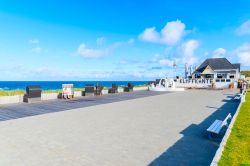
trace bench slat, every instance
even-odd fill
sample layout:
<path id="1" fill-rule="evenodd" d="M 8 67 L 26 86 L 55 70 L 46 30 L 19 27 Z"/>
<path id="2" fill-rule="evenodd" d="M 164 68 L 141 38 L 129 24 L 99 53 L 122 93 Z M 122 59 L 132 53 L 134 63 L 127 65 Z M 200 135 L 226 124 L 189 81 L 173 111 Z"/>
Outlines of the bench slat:
<path id="1" fill-rule="evenodd" d="M 218 124 L 214 130 L 214 133 L 219 134 L 219 133 L 223 126 L 222 125 L 223 122 L 221 120 L 219 124 L 218 122 Z"/>
<path id="2" fill-rule="evenodd" d="M 221 128 L 222 121 L 218 120 L 216 120 L 207 130 L 207 131 L 218 134 L 222 127 Z"/>
<path id="3" fill-rule="evenodd" d="M 214 133 L 218 133 L 218 132 L 221 128 L 222 121 L 220 120 L 215 120 L 213 123 L 213 124 L 206 130 Z"/>

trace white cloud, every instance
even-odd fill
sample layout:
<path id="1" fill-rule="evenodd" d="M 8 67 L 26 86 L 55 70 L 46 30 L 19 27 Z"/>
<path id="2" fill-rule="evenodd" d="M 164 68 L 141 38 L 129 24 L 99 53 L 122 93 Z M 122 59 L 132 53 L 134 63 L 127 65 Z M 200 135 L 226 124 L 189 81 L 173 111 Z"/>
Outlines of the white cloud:
<path id="1" fill-rule="evenodd" d="M 90 79 L 88 80 L 98 79 L 96 80 L 112 77 L 112 72 L 108 71 L 94 71 L 96 70 L 85 72 L 87 71 L 76 69 L 73 68 L 75 67 L 64 69 L 66 68 L 60 68 L 53 66 L 54 67 L 42 66 L 37 66 L 36 68 L 32 67 L 28 67 L 27 65 L 19 64 L 12 65 L 14 64 L 6 66 L 0 66 L 0 70 L 2 71 L 2 76 L 3 76 L 0 80 L 4 79 L 13 80 L 83 80 Z"/>
<path id="2" fill-rule="evenodd" d="M 226 51 L 227 53 L 226 49 L 222 48 L 218 48 L 214 50 L 213 53 L 213 58 L 221 58 L 225 57 Z"/>
<path id="3" fill-rule="evenodd" d="M 27 42 L 29 42 L 29 44 L 39 44 L 41 42 L 37 39 L 31 39 Z"/>
<path id="4" fill-rule="evenodd" d="M 155 29 L 155 27 L 150 27 L 152 28 L 146 28 L 143 33 L 139 35 L 139 38 L 142 40 L 147 42 L 158 43 L 160 42 L 160 35 Z"/>
<path id="5" fill-rule="evenodd" d="M 40 54 L 41 53 L 48 53 L 48 50 L 46 49 L 41 48 L 40 46 L 36 46 L 36 47 L 30 50 L 34 53 Z"/>
<path id="6" fill-rule="evenodd" d="M 132 38 L 128 39 L 130 40 L 125 41 L 121 41 L 115 42 L 112 44 L 111 44 L 109 48 L 112 49 L 113 49 L 124 46 L 128 46 L 134 44 L 135 40 Z"/>
<path id="7" fill-rule="evenodd" d="M 181 39 L 184 36 L 185 32 L 185 24 L 178 20 L 174 21 L 168 22 L 167 23 L 163 29 L 159 32 L 158 33 L 155 29 L 155 27 L 147 28 L 139 35 L 139 38 L 143 41 L 155 43 L 165 44 L 170 45 L 176 45 Z"/>
<path id="8" fill-rule="evenodd" d="M 239 35 L 250 35 L 250 19 L 248 20 L 239 26 L 236 30 L 236 34 Z"/>
<path id="9" fill-rule="evenodd" d="M 167 69 L 162 71 L 160 70 L 155 70 L 139 69 L 135 69 L 127 68 L 119 70 L 114 69 L 104 70 L 95 70 L 87 71 L 83 69 L 77 68 L 73 66 L 66 68 L 58 66 L 50 66 L 44 65 L 35 67 L 30 67 L 24 64 L 12 64 L 10 65 L 0 66 L 2 76 L 0 80 L 7 80 L 5 79 L 12 80 L 49 80 L 152 80 L 156 78 L 160 78 L 166 75 Z"/>
<path id="10" fill-rule="evenodd" d="M 160 54 L 155 54 L 152 59 L 149 63 L 158 63 L 160 59 L 163 59 Z"/>
<path id="11" fill-rule="evenodd" d="M 161 30 L 162 38 L 162 42 L 170 45 L 174 45 L 179 42 L 184 34 L 185 30 L 185 24 L 178 20 L 176 21 L 168 22 L 165 27 Z"/>
<path id="12" fill-rule="evenodd" d="M 237 57 L 239 62 L 244 66 L 250 66 L 250 43 L 246 43 L 242 45 L 233 51 L 233 54 Z"/>
<path id="13" fill-rule="evenodd" d="M 48 51 L 48 50 L 41 47 L 40 46 L 40 41 L 37 39 L 31 39 L 28 41 L 29 43 L 33 48 L 32 47 L 31 52 L 38 54 L 43 53 L 47 53 Z"/>
<path id="14" fill-rule="evenodd" d="M 173 66 L 173 61 L 168 59 L 161 59 L 160 61 L 159 59 L 159 64 L 163 66 L 169 67 Z"/>
<path id="15" fill-rule="evenodd" d="M 156 65 L 164 66 L 165 67 L 169 67 L 173 66 L 173 63 L 174 61 L 159 54 L 155 54 L 150 61 L 147 61 L 147 66 L 145 66 L 150 68 L 154 67 Z"/>
<path id="16" fill-rule="evenodd" d="M 100 46 L 104 44 L 106 40 L 106 38 L 104 37 L 99 37 L 98 39 L 97 37 L 96 44 Z"/>
<path id="17" fill-rule="evenodd" d="M 123 64 L 127 64 L 132 65 L 140 63 L 140 61 L 133 59 L 123 59 L 119 61 L 118 65 Z"/>
<path id="18" fill-rule="evenodd" d="M 77 54 L 86 58 L 99 58 L 105 56 L 109 53 L 109 49 L 108 48 L 102 49 L 93 49 L 89 48 L 83 43 L 82 43 L 77 50 Z"/>
<path id="19" fill-rule="evenodd" d="M 86 58 L 98 58 L 103 57 L 109 54 L 114 50 L 118 48 L 123 46 L 127 46 L 132 44 L 134 43 L 134 39 L 132 38 L 128 39 L 130 40 L 124 41 L 115 42 L 107 47 L 103 48 L 100 47 L 96 48 L 90 48 L 84 43 L 80 44 L 80 45 L 77 50 L 76 53 L 73 53 L 74 56 L 76 54 Z M 102 38 L 97 38 L 97 40 L 96 41 L 98 46 L 102 46 L 104 41 L 106 40 L 105 38 L 101 37 Z"/>
<path id="20" fill-rule="evenodd" d="M 182 63 L 188 63 L 188 65 L 192 65 L 196 63 L 197 61 L 197 56 L 195 55 L 195 51 L 199 46 L 199 41 L 195 40 L 190 40 L 184 43 L 182 43 L 182 45 L 178 48 L 177 53 L 177 55 L 176 53 L 178 60 L 179 58 Z"/>
<path id="21" fill-rule="evenodd" d="M 128 64 L 128 61 L 124 60 L 122 60 L 118 63 L 121 64 Z"/>
<path id="22" fill-rule="evenodd" d="M 171 54 L 172 50 L 173 52 L 173 47 L 167 47 L 166 49 L 165 47 L 164 54 L 167 55 Z"/>

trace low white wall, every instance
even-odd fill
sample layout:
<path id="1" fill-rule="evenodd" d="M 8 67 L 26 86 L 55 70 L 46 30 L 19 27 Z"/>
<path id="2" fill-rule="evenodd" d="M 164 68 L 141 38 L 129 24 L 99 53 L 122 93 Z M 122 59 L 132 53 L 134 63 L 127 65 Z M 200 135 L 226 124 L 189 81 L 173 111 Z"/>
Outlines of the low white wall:
<path id="1" fill-rule="evenodd" d="M 0 99 L 0 104 L 7 104 L 22 103 L 23 101 L 23 95 L 18 95 L 14 96 L 1 96 Z M 41 96 L 41 100 L 50 100 L 57 99 L 58 97 L 58 93 L 42 93 Z M 148 90 L 148 87 L 136 87 L 135 86 L 134 91 L 143 90 Z M 80 97 L 82 96 L 82 92 L 80 91 L 75 91 L 74 94 L 75 97 Z M 104 89 L 106 90 L 102 90 L 102 94 L 104 95 L 108 94 L 108 90 Z M 118 88 L 118 92 L 120 93 L 124 92 L 124 89 L 122 88 Z"/>
<path id="2" fill-rule="evenodd" d="M 46 100 L 57 99 L 58 97 L 58 93 L 43 93 L 41 96 L 41 100 Z"/>
<path id="3" fill-rule="evenodd" d="M 147 85 L 146 87 L 134 87 L 133 90 L 135 91 L 144 90 L 148 90 L 148 89 Z"/>
<path id="4" fill-rule="evenodd" d="M 207 88 L 211 87 L 211 84 L 205 83 L 175 83 L 175 86 L 178 88 L 190 88 L 188 87 L 197 88 Z"/>
<path id="5" fill-rule="evenodd" d="M 1 96 L 0 99 L 0 104 L 10 104 L 23 102 L 23 95 L 17 95 L 15 96 Z"/>
<path id="6" fill-rule="evenodd" d="M 216 88 L 229 88 L 230 83 L 228 82 L 216 82 L 215 85 Z"/>
<path id="7" fill-rule="evenodd" d="M 108 94 L 108 90 L 104 89 L 106 90 L 102 90 L 102 93 L 103 95 Z"/>
<path id="8" fill-rule="evenodd" d="M 175 83 L 176 88 L 177 87 L 186 88 L 192 87 L 193 88 L 211 88 L 212 84 L 208 83 Z M 230 83 L 228 82 L 215 82 L 215 88 L 229 88 Z"/>
<path id="9" fill-rule="evenodd" d="M 82 96 L 82 91 L 75 91 L 74 93 L 74 97 L 78 97 Z"/>
<path id="10" fill-rule="evenodd" d="M 118 88 L 118 93 L 120 93 L 124 92 L 124 89 L 122 88 Z"/>

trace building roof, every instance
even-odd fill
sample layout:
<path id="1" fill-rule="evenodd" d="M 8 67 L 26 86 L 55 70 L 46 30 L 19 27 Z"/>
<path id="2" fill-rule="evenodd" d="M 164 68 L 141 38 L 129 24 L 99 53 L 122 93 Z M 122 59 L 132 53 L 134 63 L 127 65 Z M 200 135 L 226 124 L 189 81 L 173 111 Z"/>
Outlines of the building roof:
<path id="1" fill-rule="evenodd" d="M 240 69 L 240 64 L 232 64 L 225 58 L 208 58 L 210 59 L 206 59 L 194 72 L 194 73 L 199 72 L 197 73 L 202 73 L 208 65 L 213 69 L 211 70 L 225 70 L 236 69 Z"/>
<path id="2" fill-rule="evenodd" d="M 240 63 L 234 63 L 236 64 L 231 64 L 236 68 L 234 69 L 239 69 L 240 72 Z"/>

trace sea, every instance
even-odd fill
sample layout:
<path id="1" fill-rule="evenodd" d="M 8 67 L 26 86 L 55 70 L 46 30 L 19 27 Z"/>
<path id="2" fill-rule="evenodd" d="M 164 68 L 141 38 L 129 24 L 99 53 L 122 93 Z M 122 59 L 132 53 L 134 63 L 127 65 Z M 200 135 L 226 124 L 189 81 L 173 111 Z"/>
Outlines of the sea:
<path id="1" fill-rule="evenodd" d="M 74 86 L 74 88 L 84 88 L 86 84 L 101 85 L 105 87 L 110 87 L 113 85 L 111 84 L 116 84 L 119 86 L 127 86 L 128 82 L 129 82 L 136 86 L 148 84 L 148 81 L 0 81 L 0 90 L 16 90 L 18 89 L 25 90 L 27 85 L 41 85 L 39 86 L 43 89 L 41 90 L 53 90 L 60 89 L 62 88 L 62 84 L 73 84 Z"/>

